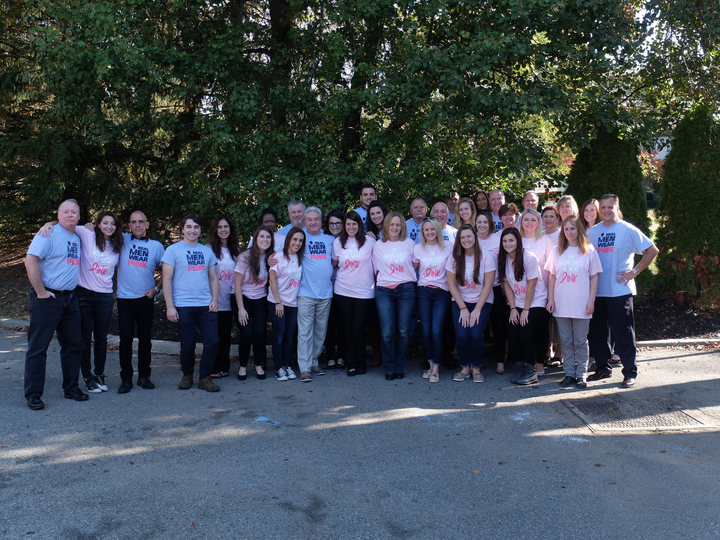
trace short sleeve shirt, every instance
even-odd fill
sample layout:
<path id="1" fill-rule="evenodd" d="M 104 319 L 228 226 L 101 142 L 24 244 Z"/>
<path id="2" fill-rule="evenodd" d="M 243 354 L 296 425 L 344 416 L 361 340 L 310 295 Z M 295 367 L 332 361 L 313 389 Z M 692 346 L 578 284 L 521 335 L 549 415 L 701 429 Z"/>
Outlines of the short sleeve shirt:
<path id="1" fill-rule="evenodd" d="M 586 315 L 586 306 L 590 296 L 590 277 L 603 271 L 596 251 L 591 245 L 587 254 L 583 254 L 578 247 L 569 246 L 561 255 L 557 247 L 553 251 L 545 266 L 546 270 L 552 275 L 556 276 L 554 295 L 554 316 L 563 318 L 590 319 L 593 315 Z"/>
<path id="2" fill-rule="evenodd" d="M 101 251 L 96 244 L 96 232 L 83 227 L 76 227 L 76 233 L 81 239 L 81 249 L 80 270 L 77 284 L 86 289 L 103 293 L 112 293 L 113 287 L 112 282 L 115 268 L 118 264 L 120 254 L 114 251 L 110 242 L 105 241 L 105 249 Z"/>
<path id="3" fill-rule="evenodd" d="M 532 252 L 526 251 L 523 254 L 524 271 L 523 278 L 519 281 L 515 281 L 514 267 L 514 263 L 506 253 L 506 278 L 514 294 L 515 307 L 520 311 L 524 308 L 526 299 L 527 292 L 528 280 L 538 278 L 533 298 L 530 307 L 545 307 L 547 300 L 547 288 L 543 286 L 538 263 L 537 258 Z"/>
<path id="4" fill-rule="evenodd" d="M 248 264 L 250 252 L 248 250 L 240 254 L 237 260 L 234 272 L 242 275 L 241 287 L 242 295 L 249 299 L 257 300 L 266 297 L 268 293 L 267 282 L 268 284 L 268 271 L 266 267 L 265 254 L 261 255 L 259 263 L 260 271 L 254 278 Z"/>
<path id="5" fill-rule="evenodd" d="M 358 249 L 358 241 L 354 238 L 348 238 L 343 249 L 340 237 L 334 240 L 333 251 L 333 259 L 338 261 L 338 270 L 334 288 L 336 294 L 352 298 L 370 299 L 375 297 L 375 289 L 374 268 L 372 260 L 372 252 L 376 242 L 373 238 L 366 238 L 362 247 Z"/>
<path id="6" fill-rule="evenodd" d="M 418 285 L 422 286 L 437 287 L 447 291 L 449 290 L 447 279 L 446 265 L 452 251 L 452 246 L 447 242 L 442 250 L 438 244 L 421 246 L 421 244 L 415 246 L 413 256 L 413 263 L 419 263 L 418 276 Z"/>
<path id="7" fill-rule="evenodd" d="M 287 259 L 284 254 L 279 254 L 277 264 L 271 267 L 270 272 L 275 271 L 277 278 L 277 285 L 280 301 L 284 306 L 291 307 L 297 307 L 297 296 L 303 269 L 298 263 L 298 258 L 296 254 L 291 254 Z M 270 288 L 268 294 L 268 302 L 274 303 L 278 302 Z"/>
<path id="8" fill-rule="evenodd" d="M 146 238 L 138 239 L 129 233 L 125 233 L 123 246 L 120 253 L 118 269 L 118 280 L 117 297 L 125 299 L 141 298 L 149 290 L 155 287 L 155 270 L 161 264 L 165 249 L 160 242 Z"/>
<path id="9" fill-rule="evenodd" d="M 163 255 L 162 262 L 174 267 L 172 282 L 172 300 L 175 307 L 196 307 L 209 305 L 212 300 L 212 295 L 209 283 L 209 270 L 217 264 L 216 257 L 210 248 L 200 244 L 190 245 L 183 240 L 170 246 Z"/>
<path id="10" fill-rule="evenodd" d="M 479 284 L 473 280 L 473 276 L 475 267 L 474 261 L 474 257 L 469 255 L 465 255 L 465 274 L 462 286 L 458 280 L 457 287 L 464 302 L 475 303 L 479 301 L 484 285 L 485 273 L 489 272 L 496 271 L 496 264 L 495 259 L 490 252 L 482 252 L 482 256 L 480 262 L 480 269 L 478 275 Z M 456 264 L 454 258 L 451 257 L 446 264 L 446 271 L 456 274 Z M 485 303 L 494 303 L 494 294 L 492 289 Z"/>
<path id="11" fill-rule="evenodd" d="M 73 290 L 77 287 L 80 261 L 80 251 L 81 243 L 80 238 L 75 234 L 69 232 L 59 224 L 54 227 L 47 239 L 36 233 L 33 239 L 27 253 L 39 257 L 39 263 L 43 285 L 47 288 L 57 290 Z"/>

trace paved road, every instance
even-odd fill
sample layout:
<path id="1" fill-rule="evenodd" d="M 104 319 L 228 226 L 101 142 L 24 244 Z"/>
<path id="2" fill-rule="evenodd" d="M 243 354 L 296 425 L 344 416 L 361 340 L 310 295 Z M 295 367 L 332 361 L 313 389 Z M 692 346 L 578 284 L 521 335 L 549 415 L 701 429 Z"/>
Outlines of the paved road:
<path id="1" fill-rule="evenodd" d="M 547 374 L 536 388 L 517 388 L 488 369 L 485 384 L 451 382 L 451 372 L 441 372 L 441 383 L 429 385 L 415 362 L 404 381 L 386 382 L 378 369 L 352 379 L 333 371 L 311 383 L 223 379 L 221 393 L 176 390 L 180 375 L 177 357 L 160 355 L 153 359 L 155 390 L 136 389 L 118 396 L 117 352 L 108 353 L 109 391 L 80 404 L 62 397 L 57 343 L 51 346 L 43 411 L 29 411 L 22 396 L 26 334 L 0 328 L 0 538 L 65 539 L 129 538 L 428 539 L 504 538 L 609 539 L 720 538 L 720 440 L 717 427 L 681 432 L 593 432 L 561 400 L 619 396 L 623 400 L 665 398 L 671 403 L 697 410 L 706 423 L 720 426 L 720 354 L 659 350 L 641 354 L 641 372 L 634 390 L 620 390 L 620 373 L 584 392 L 558 390 L 559 372 Z"/>

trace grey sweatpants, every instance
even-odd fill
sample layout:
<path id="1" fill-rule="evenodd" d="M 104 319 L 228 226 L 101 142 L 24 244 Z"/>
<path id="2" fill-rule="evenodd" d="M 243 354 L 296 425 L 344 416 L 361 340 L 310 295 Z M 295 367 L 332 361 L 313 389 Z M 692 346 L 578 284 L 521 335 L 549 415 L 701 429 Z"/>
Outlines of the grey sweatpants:
<path id="1" fill-rule="evenodd" d="M 563 367 L 565 375 L 579 379 L 586 377 L 588 369 L 589 346 L 588 345 L 588 335 L 590 319 L 582 319 L 564 318 L 556 317 L 562 348 L 563 358 Z"/>

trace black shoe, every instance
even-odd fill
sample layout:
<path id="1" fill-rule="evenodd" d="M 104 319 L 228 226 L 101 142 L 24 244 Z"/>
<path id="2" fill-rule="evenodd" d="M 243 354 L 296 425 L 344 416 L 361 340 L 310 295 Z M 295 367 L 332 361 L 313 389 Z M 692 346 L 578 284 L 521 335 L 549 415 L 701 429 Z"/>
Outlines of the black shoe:
<path id="1" fill-rule="evenodd" d="M 595 372 L 587 377 L 588 382 L 589 381 L 599 381 L 599 380 L 611 378 L 611 374 L 606 372 Z"/>
<path id="2" fill-rule="evenodd" d="M 530 364 L 526 364 L 523 376 L 518 378 L 516 381 L 516 384 L 521 385 L 530 385 L 538 383 L 538 379 L 534 365 Z"/>
<path id="3" fill-rule="evenodd" d="M 347 375 L 348 377 L 352 377 L 357 375 L 357 370 L 353 368 L 349 368 L 347 371 Z"/>
<path id="4" fill-rule="evenodd" d="M 515 369 L 515 373 L 511 380 L 512 383 L 517 383 L 518 379 L 519 379 L 524 376 L 525 370 L 525 364 L 520 362 L 516 362 Z"/>
<path id="5" fill-rule="evenodd" d="M 260 380 L 265 380 L 266 378 L 266 374 L 264 371 L 262 374 L 257 372 L 257 367 L 255 370 L 257 379 Z"/>
<path id="6" fill-rule="evenodd" d="M 400 372 L 402 373 L 395 373 L 395 379 L 398 380 L 404 379 L 404 373 Z"/>
<path id="7" fill-rule="evenodd" d="M 366 374 L 367 369 L 366 366 L 361 366 L 356 369 L 357 373 L 357 375 L 362 375 Z"/>
<path id="8" fill-rule="evenodd" d="M 67 399 L 72 399 L 76 401 L 87 401 L 89 398 L 89 396 L 83 392 L 77 387 L 69 392 L 65 392 L 64 397 Z"/>
<path id="9" fill-rule="evenodd" d="M 395 379 L 396 378 L 396 374 L 394 373 L 386 373 L 385 376 L 386 380 L 391 381 Z"/>
<path id="10" fill-rule="evenodd" d="M 247 380 L 247 371 L 246 373 L 242 375 L 238 373 L 237 376 L 238 380 L 243 381 Z"/>
<path id="11" fill-rule="evenodd" d="M 43 402 L 40 397 L 41 396 L 33 395 L 27 398 L 27 403 L 28 407 L 32 410 L 42 410 L 45 406 Z"/>
<path id="12" fill-rule="evenodd" d="M 138 386 L 139 386 L 145 389 L 154 389 L 155 387 L 154 383 L 152 383 L 152 382 L 148 376 L 143 376 L 145 377 L 138 377 L 138 381 L 137 382 Z"/>
<path id="13" fill-rule="evenodd" d="M 628 377 L 623 380 L 621 387 L 625 388 L 629 388 L 635 385 L 635 378 L 633 377 Z"/>
<path id="14" fill-rule="evenodd" d="M 571 377 L 569 376 L 565 376 L 559 384 L 562 387 L 569 387 L 575 385 L 577 381 L 576 378 Z"/>
<path id="15" fill-rule="evenodd" d="M 133 387 L 133 385 L 132 381 L 122 381 L 118 388 L 118 394 L 122 394 L 130 392 Z M 138 381 L 138 385 L 141 386 L 140 381 Z"/>

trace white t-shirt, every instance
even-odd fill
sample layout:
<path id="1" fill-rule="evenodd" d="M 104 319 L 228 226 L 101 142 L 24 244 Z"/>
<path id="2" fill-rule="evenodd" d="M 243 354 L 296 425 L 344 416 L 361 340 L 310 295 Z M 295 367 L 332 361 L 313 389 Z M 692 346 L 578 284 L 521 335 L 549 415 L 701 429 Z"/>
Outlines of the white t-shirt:
<path id="1" fill-rule="evenodd" d="M 473 281 L 474 265 L 474 256 L 465 255 L 465 273 L 463 286 L 458 280 L 457 285 L 462 299 L 466 302 L 475 304 L 479 301 L 484 285 L 484 278 L 486 272 L 496 271 L 496 266 L 495 259 L 490 252 L 484 252 L 481 257 L 479 274 L 478 275 L 479 284 Z M 456 264 L 454 258 L 450 257 L 446 265 L 446 271 L 456 273 Z M 494 303 L 494 294 L 491 288 L 488 298 L 485 303 Z"/>
<path id="2" fill-rule="evenodd" d="M 555 305 L 553 313 L 554 317 L 581 319 L 590 319 L 593 315 L 586 315 L 585 309 L 590 296 L 590 277 L 602 272 L 601 264 L 597 252 L 591 245 L 587 254 L 582 254 L 578 247 L 569 246 L 561 255 L 557 247 L 553 251 L 545 266 L 546 270 L 552 275 L 556 276 L 554 295 L 554 301 Z"/>
<path id="3" fill-rule="evenodd" d="M 506 278 L 510 286 L 514 293 L 514 298 L 515 306 L 519 312 L 524 309 L 527 291 L 528 280 L 537 278 L 537 282 L 532 302 L 530 307 L 545 307 L 547 302 L 547 289 L 543 284 L 540 274 L 540 270 L 537 258 L 532 252 L 526 251 L 523 254 L 523 278 L 519 281 L 515 281 L 514 268 L 514 263 L 506 253 Z"/>
<path id="4" fill-rule="evenodd" d="M 377 243 L 374 239 L 366 237 L 362 247 L 358 249 L 358 241 L 354 238 L 348 238 L 343 249 L 340 237 L 335 239 L 332 248 L 332 259 L 338 261 L 337 275 L 334 286 L 334 292 L 339 295 L 352 298 L 371 299 L 375 297 L 375 289 L 374 268 L 372 258 L 373 247 Z"/>
<path id="5" fill-rule="evenodd" d="M 438 287 L 449 292 L 446 270 L 446 265 L 452 251 L 452 246 L 448 243 L 444 243 L 444 249 L 440 249 L 439 244 L 431 245 L 426 244 L 424 247 L 420 244 L 415 246 L 413 254 L 413 263 L 419 263 L 418 276 L 418 286 Z"/>

